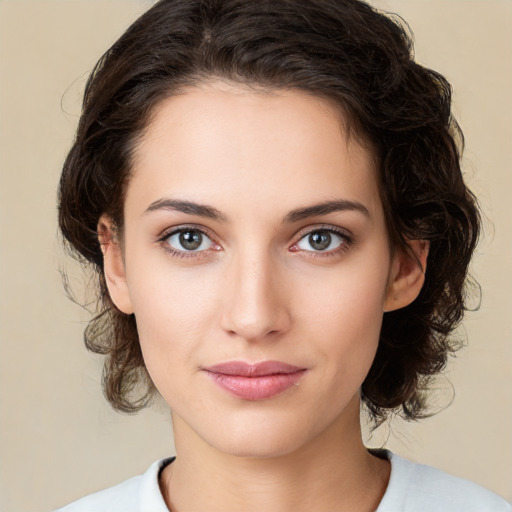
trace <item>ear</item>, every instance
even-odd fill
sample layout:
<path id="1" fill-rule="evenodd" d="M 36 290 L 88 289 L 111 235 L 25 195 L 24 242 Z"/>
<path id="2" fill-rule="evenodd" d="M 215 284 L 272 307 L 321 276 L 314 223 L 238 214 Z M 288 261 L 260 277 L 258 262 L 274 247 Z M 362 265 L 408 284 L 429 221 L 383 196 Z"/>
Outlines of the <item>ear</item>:
<path id="1" fill-rule="evenodd" d="M 98 237 L 103 255 L 105 279 L 111 299 L 119 310 L 126 314 L 133 314 L 133 309 L 126 279 L 125 267 L 123 258 L 122 249 L 119 243 L 116 239 L 112 221 L 108 216 L 102 216 L 98 223 Z"/>
<path id="2" fill-rule="evenodd" d="M 396 252 L 393 259 L 387 291 L 384 304 L 384 312 L 390 312 L 404 307 L 412 303 L 418 296 L 424 283 L 428 252 L 429 252 L 429 242 L 424 240 L 408 240 L 408 250 L 401 249 Z"/>

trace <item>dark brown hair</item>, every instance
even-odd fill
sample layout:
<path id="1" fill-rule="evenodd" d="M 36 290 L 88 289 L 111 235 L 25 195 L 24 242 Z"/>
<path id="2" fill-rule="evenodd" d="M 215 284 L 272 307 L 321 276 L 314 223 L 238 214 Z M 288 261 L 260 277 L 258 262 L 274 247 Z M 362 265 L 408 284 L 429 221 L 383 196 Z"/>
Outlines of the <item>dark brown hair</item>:
<path id="1" fill-rule="evenodd" d="M 450 335 L 462 318 L 465 309 L 467 270 L 479 234 L 479 215 L 473 195 L 464 184 L 460 166 L 463 137 L 451 113 L 451 86 L 441 75 L 414 62 L 412 41 L 404 22 L 395 16 L 382 14 L 361 0 L 161 0 L 139 18 L 101 58 L 88 80 L 76 139 L 64 163 L 59 192 L 59 220 L 62 233 L 74 251 L 93 266 L 99 278 L 99 312 L 86 329 L 85 338 L 88 349 L 106 355 L 103 390 L 115 409 L 132 413 L 147 404 L 154 390 L 142 358 L 134 315 L 124 315 L 113 304 L 106 289 L 97 226 L 101 214 L 110 216 L 122 234 L 124 197 L 130 174 L 131 159 L 136 142 L 149 121 L 156 104 L 185 87 L 214 77 L 267 89 L 296 88 L 331 100 L 340 107 L 351 131 L 374 148 L 388 230 L 393 248 L 406 250 L 406 239 L 423 239 L 431 242 L 424 287 L 416 300 L 406 308 L 385 314 L 377 355 L 360 393 L 374 421 L 379 424 L 392 411 L 414 420 L 425 414 L 425 397 L 430 379 L 444 368 L 448 355 L 457 347 Z"/>

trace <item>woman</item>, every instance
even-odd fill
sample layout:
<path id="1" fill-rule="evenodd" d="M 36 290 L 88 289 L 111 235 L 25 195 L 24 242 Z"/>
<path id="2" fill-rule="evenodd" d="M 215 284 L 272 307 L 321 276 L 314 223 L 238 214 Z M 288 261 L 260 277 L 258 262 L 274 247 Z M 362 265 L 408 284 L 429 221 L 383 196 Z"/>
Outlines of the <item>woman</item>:
<path id="1" fill-rule="evenodd" d="M 136 21 L 99 62 L 88 83 L 76 140 L 64 165 L 60 189 L 60 226 L 66 239 L 98 272 L 102 313 L 90 323 L 85 337 L 89 348 L 106 355 L 104 386 L 109 401 L 117 410 L 133 412 L 147 405 L 156 389 L 171 407 L 177 457 L 156 462 L 146 474 L 72 504 L 62 510 L 235 511 L 311 510 L 330 511 L 511 510 L 502 499 L 473 484 L 406 461 L 386 451 L 368 451 L 362 443 L 359 420 L 361 402 L 377 425 L 397 411 L 410 420 L 427 415 L 426 391 L 430 379 L 443 369 L 448 354 L 456 348 L 449 336 L 463 316 L 467 268 L 478 238 L 479 217 L 474 198 L 463 182 L 460 167 L 462 135 L 450 111 L 450 86 L 442 76 L 412 61 L 412 42 L 401 25 L 357 0 L 279 0 L 255 2 L 236 0 L 163 0 Z"/>

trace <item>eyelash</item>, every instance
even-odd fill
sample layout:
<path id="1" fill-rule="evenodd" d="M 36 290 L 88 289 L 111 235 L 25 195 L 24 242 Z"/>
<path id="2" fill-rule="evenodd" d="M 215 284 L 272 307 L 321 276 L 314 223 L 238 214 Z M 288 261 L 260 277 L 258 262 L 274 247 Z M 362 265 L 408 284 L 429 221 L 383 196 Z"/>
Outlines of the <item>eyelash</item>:
<path id="1" fill-rule="evenodd" d="M 298 243 L 310 235 L 317 232 L 325 232 L 335 235 L 341 239 L 341 243 L 339 247 L 329 251 L 303 251 L 308 253 L 310 257 L 331 257 L 339 255 L 347 251 L 354 242 L 352 237 L 345 231 L 334 227 L 321 225 L 312 229 L 304 230 L 298 234 L 298 239 L 291 247 L 298 246 Z M 188 258 L 195 258 L 202 257 L 202 253 L 208 252 L 207 250 L 197 251 L 182 251 L 172 248 L 167 241 L 172 236 L 179 233 L 188 232 L 197 232 L 211 240 L 214 245 L 219 246 L 213 241 L 213 237 L 205 230 L 197 226 L 183 226 L 178 228 L 174 228 L 164 232 L 157 240 L 163 247 L 168 252 L 174 257 L 179 259 Z M 300 250 L 292 250 L 292 252 L 300 252 Z"/>
<path id="2" fill-rule="evenodd" d="M 178 228 L 174 228 L 164 232 L 157 240 L 163 247 L 168 252 L 174 257 L 179 259 L 190 258 L 196 258 L 201 257 L 202 253 L 207 252 L 206 250 L 200 251 L 182 251 L 172 248 L 167 241 L 173 235 L 185 232 L 197 232 L 203 235 L 212 241 L 212 243 L 216 245 L 211 234 L 205 230 L 197 226 L 182 226 Z"/>
<path id="3" fill-rule="evenodd" d="M 302 240 L 314 233 L 320 232 L 324 232 L 335 235 L 341 239 L 340 247 L 327 251 L 306 251 L 309 255 L 309 257 L 320 258 L 336 257 L 346 252 L 354 242 L 353 238 L 345 230 L 331 226 L 321 225 L 311 229 L 309 228 L 299 233 L 297 242 L 292 245 L 292 247 L 296 246 Z M 296 253 L 300 251 L 292 251 Z"/>

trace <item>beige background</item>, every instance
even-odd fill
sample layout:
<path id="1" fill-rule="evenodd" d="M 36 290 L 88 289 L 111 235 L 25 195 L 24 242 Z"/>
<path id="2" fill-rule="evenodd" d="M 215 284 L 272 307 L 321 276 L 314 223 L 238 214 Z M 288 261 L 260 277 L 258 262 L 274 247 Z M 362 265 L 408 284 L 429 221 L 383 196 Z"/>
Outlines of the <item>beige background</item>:
<path id="1" fill-rule="evenodd" d="M 172 453 L 171 424 L 162 406 L 133 417 L 111 413 L 100 392 L 101 359 L 86 352 L 81 339 L 87 314 L 65 297 L 57 269 L 65 264 L 79 286 L 81 275 L 61 253 L 56 233 L 55 191 L 63 159 L 72 139 L 85 78 L 99 56 L 134 18 L 150 5 L 150 1 L 108 0 L 0 0 L 0 397 L 0 510 L 7 512 L 44 511 L 143 471 L 153 460 Z M 455 87 L 455 110 L 467 137 L 465 168 L 470 182 L 480 198 L 489 220 L 473 270 L 484 290 L 481 311 L 469 315 L 460 334 L 467 335 L 468 345 L 439 382 L 438 402 L 441 407 L 452 399 L 452 384 L 456 390 L 455 400 L 447 410 L 421 424 L 404 425 L 399 422 L 376 433 L 369 443 L 377 447 L 385 442 L 398 453 L 473 480 L 512 500 L 512 262 L 512 173 L 512 5 L 511 1 L 447 0 L 375 0 L 376 5 L 399 12 L 412 26 L 416 36 L 418 60 L 444 73 Z"/>

